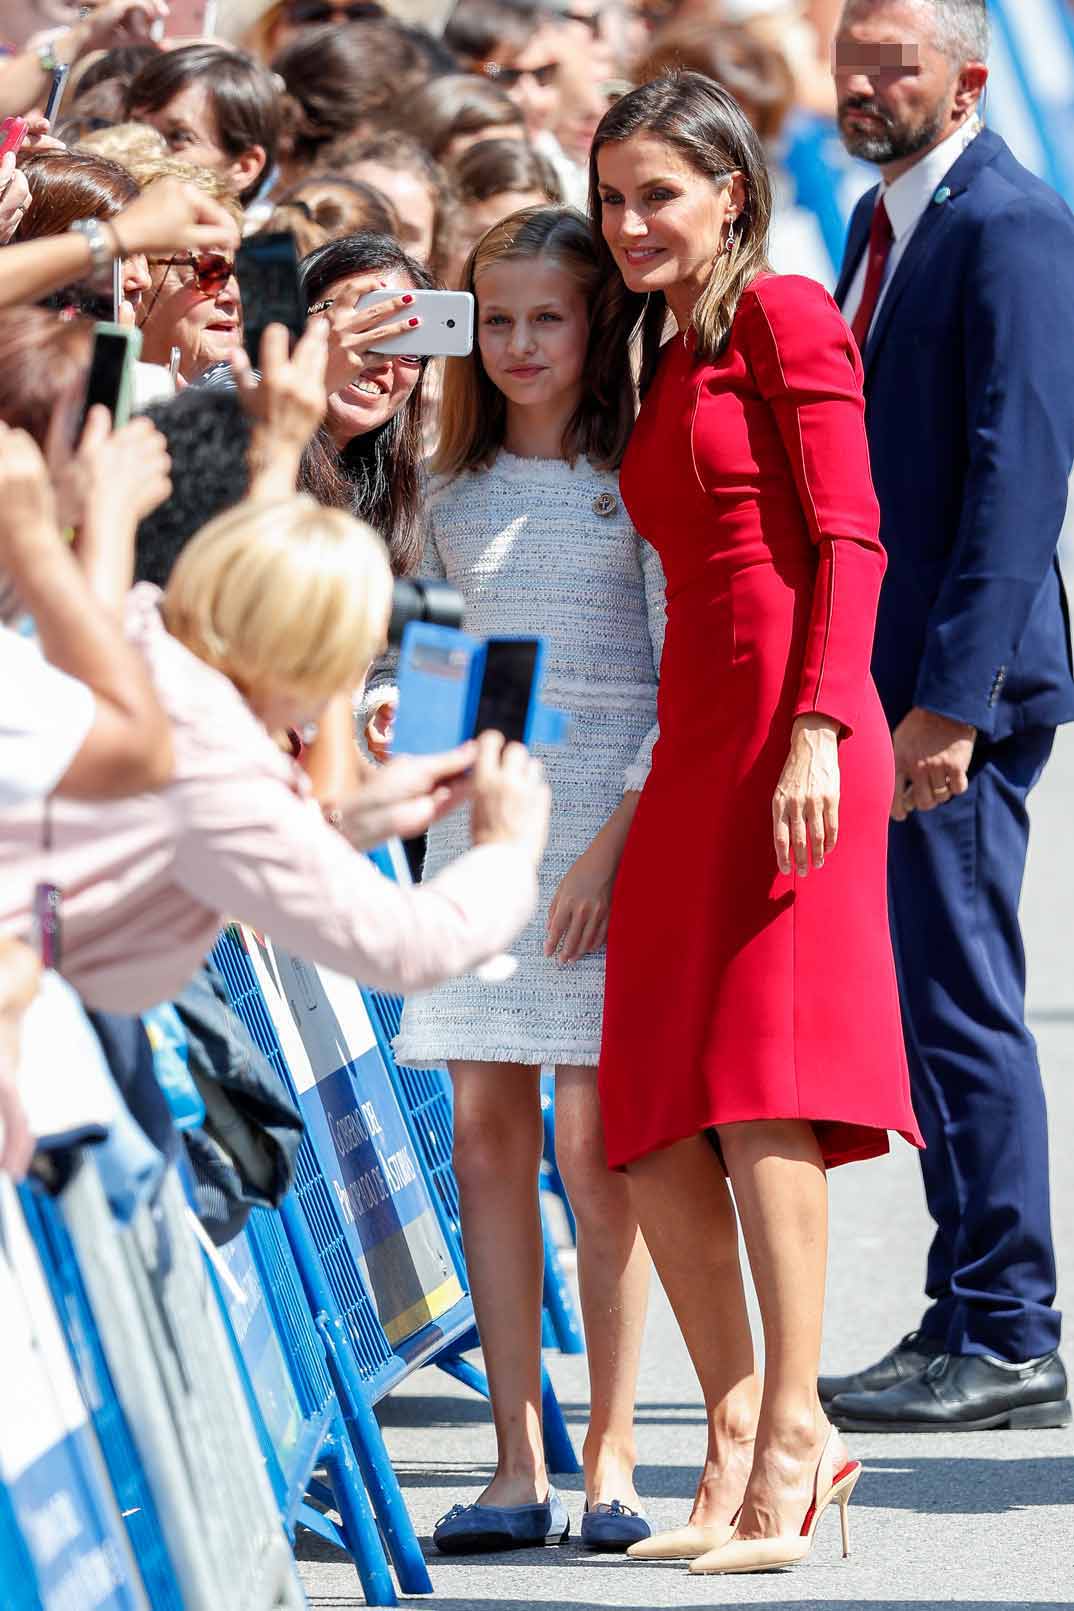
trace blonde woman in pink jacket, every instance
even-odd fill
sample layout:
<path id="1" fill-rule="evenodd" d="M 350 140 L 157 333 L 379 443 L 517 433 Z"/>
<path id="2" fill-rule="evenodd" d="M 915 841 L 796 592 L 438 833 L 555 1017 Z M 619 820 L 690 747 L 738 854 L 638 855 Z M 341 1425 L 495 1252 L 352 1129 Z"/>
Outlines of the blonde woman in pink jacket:
<path id="1" fill-rule="evenodd" d="M 368 526 L 293 493 L 265 502 L 247 502 L 210 523 L 183 551 L 164 593 L 143 583 L 128 596 L 126 634 L 144 656 L 160 703 L 171 725 L 173 779 L 155 791 L 105 805 L 57 799 L 0 813 L 0 933 L 29 938 L 35 884 L 45 879 L 62 891 L 62 971 L 89 1007 L 133 1013 L 170 998 L 186 984 L 227 919 L 244 920 L 291 951 L 376 987 L 406 993 L 431 987 L 507 949 L 534 910 L 548 815 L 548 791 L 539 766 L 524 749 L 490 734 L 444 757 L 394 761 L 325 819 L 300 768 L 271 735 L 313 722 L 334 697 L 361 684 L 367 665 L 384 646 L 392 584 L 385 548 Z M 405 889 L 383 878 L 360 852 L 397 832 L 414 833 L 468 800 L 472 848 L 427 885 Z M 0 520 L 21 497 L 26 510 L 35 506 L 26 489 L 5 488 Z M 37 518 L 48 518 L 49 499 L 42 494 Z"/>

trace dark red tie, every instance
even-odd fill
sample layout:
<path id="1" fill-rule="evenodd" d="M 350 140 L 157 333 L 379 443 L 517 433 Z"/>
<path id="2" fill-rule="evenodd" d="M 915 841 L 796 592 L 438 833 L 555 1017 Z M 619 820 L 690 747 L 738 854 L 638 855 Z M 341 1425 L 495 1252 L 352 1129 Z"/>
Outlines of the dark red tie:
<path id="1" fill-rule="evenodd" d="M 864 352 L 865 345 L 882 287 L 884 273 L 893 240 L 893 231 L 882 195 L 874 207 L 871 224 L 866 276 L 861 303 L 850 326 L 860 351 Z"/>

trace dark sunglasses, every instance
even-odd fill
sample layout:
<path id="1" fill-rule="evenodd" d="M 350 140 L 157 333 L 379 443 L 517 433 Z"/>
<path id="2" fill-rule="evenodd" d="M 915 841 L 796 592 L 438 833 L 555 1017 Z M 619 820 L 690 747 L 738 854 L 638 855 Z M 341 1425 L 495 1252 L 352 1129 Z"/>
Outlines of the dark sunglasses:
<path id="1" fill-rule="evenodd" d="M 555 83 L 559 70 L 559 63 L 547 63 L 533 69 L 508 68 L 490 60 L 477 63 L 475 71 L 488 77 L 506 91 L 516 87 L 523 78 L 532 78 L 540 87 L 547 87 Z"/>
<path id="2" fill-rule="evenodd" d="M 288 0 L 282 11 L 287 20 L 295 24 L 315 24 L 337 22 L 354 22 L 384 16 L 384 7 L 376 0 L 351 0 L 347 3 L 336 4 L 331 0 Z"/>
<path id="3" fill-rule="evenodd" d="M 167 258 L 147 258 L 147 266 L 152 267 L 164 266 L 165 270 L 153 295 L 139 322 L 140 327 L 147 323 L 160 297 L 167 279 L 167 272 L 174 266 L 183 265 L 192 268 L 194 280 L 200 292 L 208 297 L 214 297 L 222 291 L 235 271 L 231 260 L 218 253 L 197 254 L 174 254 Z"/>
<path id="4" fill-rule="evenodd" d="M 162 266 L 167 270 L 175 266 L 184 266 L 193 269 L 193 277 L 200 291 L 213 297 L 222 290 L 234 273 L 234 262 L 221 254 L 213 253 L 196 254 L 174 254 L 168 258 L 147 258 L 149 267 Z"/>

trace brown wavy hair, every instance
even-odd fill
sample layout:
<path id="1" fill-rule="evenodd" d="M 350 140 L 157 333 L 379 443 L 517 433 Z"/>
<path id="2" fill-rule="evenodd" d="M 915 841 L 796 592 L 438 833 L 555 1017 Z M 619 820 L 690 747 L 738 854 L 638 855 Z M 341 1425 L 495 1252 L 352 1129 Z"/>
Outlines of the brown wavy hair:
<path id="1" fill-rule="evenodd" d="M 18 242 L 65 233 L 76 219 L 111 219 L 139 196 L 139 188 L 129 172 L 117 162 L 102 156 L 47 149 L 30 153 L 18 163 L 31 190 L 31 199 L 12 240 Z"/>
<path id="2" fill-rule="evenodd" d="M 737 172 L 745 180 L 746 200 L 735 225 L 735 245 L 731 251 L 715 242 L 712 272 L 693 310 L 691 326 L 697 333 L 697 358 L 712 362 L 725 346 L 742 292 L 761 273 L 770 271 L 767 253 L 773 194 L 763 147 L 732 95 L 710 79 L 692 71 L 673 71 L 626 94 L 609 109 L 597 127 L 590 154 L 590 216 L 593 242 L 602 270 L 601 323 L 631 340 L 640 332 L 642 345 L 639 384 L 643 395 L 655 372 L 667 320 L 667 302 L 663 293 L 633 293 L 625 285 L 601 230 L 603 208 L 598 167 L 599 155 L 604 146 L 645 134 L 671 145 L 698 175 L 724 188 Z"/>
<path id="3" fill-rule="evenodd" d="M 83 319 L 65 320 L 58 312 L 37 307 L 20 306 L 0 310 L 0 419 L 9 426 L 27 431 L 43 450 L 55 408 L 77 392 L 89 369 L 93 333 L 91 324 Z M 77 414 L 72 412 L 72 429 Z"/>
<path id="4" fill-rule="evenodd" d="M 599 469 L 616 469 L 622 460 L 634 421 L 633 390 L 625 330 L 606 327 L 595 315 L 602 270 L 584 216 L 574 209 L 550 206 L 522 209 L 488 230 L 469 254 L 461 287 L 475 295 L 480 275 L 495 262 L 548 259 L 570 273 L 585 297 L 590 323 L 583 375 L 585 390 L 563 433 L 563 454 L 572 465 L 584 455 Z M 505 397 L 487 375 L 476 343 L 469 358 L 447 359 L 443 398 L 441 439 L 431 467 L 439 473 L 451 473 L 490 465 L 503 444 L 507 417 Z"/>

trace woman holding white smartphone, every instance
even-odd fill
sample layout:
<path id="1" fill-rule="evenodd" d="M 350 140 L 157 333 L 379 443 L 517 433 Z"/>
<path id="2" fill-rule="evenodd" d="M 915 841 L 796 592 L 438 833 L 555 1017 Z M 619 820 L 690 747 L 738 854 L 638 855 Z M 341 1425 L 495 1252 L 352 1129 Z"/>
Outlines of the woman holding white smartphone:
<path id="1" fill-rule="evenodd" d="M 364 232 L 331 242 L 308 256 L 300 267 L 309 316 L 323 315 L 329 323 L 328 404 L 327 420 L 305 456 L 301 484 L 322 503 L 346 508 L 374 526 L 386 541 L 395 575 L 416 571 L 423 552 L 424 535 L 420 516 L 423 382 L 430 349 L 468 351 L 472 314 L 460 293 L 440 293 L 432 305 L 425 300 L 433 293 L 433 277 L 390 237 Z M 375 292 L 379 300 L 364 300 Z"/>

